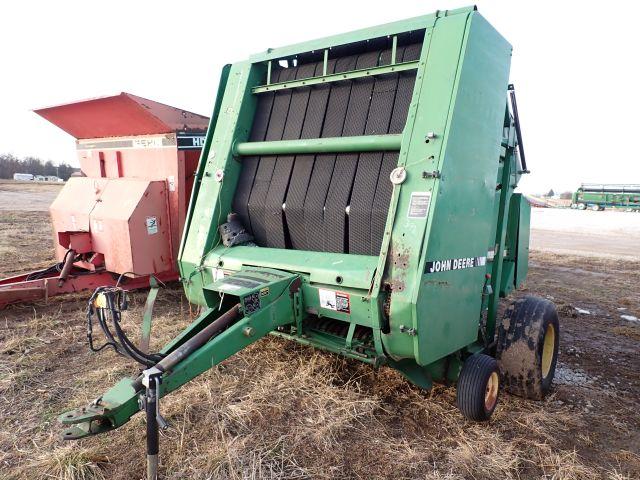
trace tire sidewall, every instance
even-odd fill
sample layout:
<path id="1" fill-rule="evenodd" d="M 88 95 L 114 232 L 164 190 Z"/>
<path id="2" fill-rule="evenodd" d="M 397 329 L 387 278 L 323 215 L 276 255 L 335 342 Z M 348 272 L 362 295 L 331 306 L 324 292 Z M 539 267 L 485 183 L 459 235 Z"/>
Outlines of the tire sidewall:
<path id="1" fill-rule="evenodd" d="M 503 320 L 498 329 L 496 357 L 499 363 L 503 378 L 504 387 L 514 394 L 527 398 L 540 400 L 548 393 L 551 387 L 556 369 L 560 334 L 557 312 L 552 302 L 535 296 L 527 296 L 517 300 L 507 309 Z M 549 323 L 555 328 L 554 350 L 552 360 L 547 376 L 543 378 L 542 369 L 542 362 L 545 334 Z"/>
<path id="2" fill-rule="evenodd" d="M 548 302 L 545 309 L 538 333 L 538 337 L 536 357 L 537 363 L 536 367 L 539 372 L 540 378 L 541 395 L 544 396 L 549 392 L 554 378 L 557 364 L 559 347 L 559 322 L 556 310 L 552 303 Z M 554 348 L 552 360 L 547 376 L 543 377 L 542 366 L 542 359 L 543 355 L 545 334 L 549 325 L 553 326 L 555 335 L 554 338 Z"/>

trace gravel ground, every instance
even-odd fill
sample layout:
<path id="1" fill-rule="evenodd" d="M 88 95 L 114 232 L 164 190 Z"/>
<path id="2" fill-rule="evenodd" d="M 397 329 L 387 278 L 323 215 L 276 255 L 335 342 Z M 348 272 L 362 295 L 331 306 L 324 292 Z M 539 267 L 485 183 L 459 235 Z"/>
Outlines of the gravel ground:
<path id="1" fill-rule="evenodd" d="M 607 210 L 600 212 L 563 209 L 532 208 L 531 223 L 531 246 L 532 250 L 561 254 L 616 258 L 628 260 L 640 260 L 640 213 Z"/>

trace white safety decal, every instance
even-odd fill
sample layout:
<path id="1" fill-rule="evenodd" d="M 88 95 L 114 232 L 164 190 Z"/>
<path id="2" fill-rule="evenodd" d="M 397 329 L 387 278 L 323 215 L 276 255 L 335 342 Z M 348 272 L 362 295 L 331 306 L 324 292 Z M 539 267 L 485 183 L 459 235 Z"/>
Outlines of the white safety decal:
<path id="1" fill-rule="evenodd" d="M 157 233 L 158 231 L 157 217 L 153 216 L 149 216 L 151 217 L 146 217 L 146 226 L 148 235 L 153 235 Z"/>
<path id="2" fill-rule="evenodd" d="M 422 219 L 427 217 L 430 203 L 431 192 L 411 192 L 410 203 L 408 211 L 408 218 L 415 219 Z"/>
<path id="3" fill-rule="evenodd" d="M 347 293 L 323 289 L 319 289 L 320 307 L 344 313 L 350 313 L 350 297 Z"/>

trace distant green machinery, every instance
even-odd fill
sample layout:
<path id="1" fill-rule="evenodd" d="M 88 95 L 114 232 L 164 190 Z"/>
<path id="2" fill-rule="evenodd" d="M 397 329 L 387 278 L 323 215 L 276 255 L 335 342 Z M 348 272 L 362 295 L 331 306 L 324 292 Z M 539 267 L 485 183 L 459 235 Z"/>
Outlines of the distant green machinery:
<path id="1" fill-rule="evenodd" d="M 592 210 L 603 210 L 608 207 L 636 211 L 640 211 L 640 184 L 629 184 L 625 185 L 619 184 L 582 184 L 572 196 L 571 208 L 585 210 L 588 208 Z"/>
<path id="2" fill-rule="evenodd" d="M 140 410 L 146 411 L 150 477 L 156 475 L 158 446 L 159 399 L 265 335 L 272 334 L 380 367 L 394 367 L 415 384 L 428 389 L 435 382 L 457 382 L 457 403 L 466 418 L 486 421 L 496 407 L 501 383 L 518 395 L 539 399 L 549 390 L 554 375 L 559 341 L 558 318 L 552 303 L 535 297 L 522 298 L 506 309 L 505 320 L 497 320 L 499 300 L 524 281 L 527 272 L 530 205 L 514 190 L 526 168 L 513 87 L 508 83 L 511 47 L 472 7 L 442 12 L 264 52 L 224 68 L 197 176 L 178 258 L 187 299 L 203 309 L 192 325 L 155 355 L 133 345 L 119 328 L 119 314 L 127 305 L 122 292 L 107 289 L 96 294 L 91 307 L 112 346 L 146 366 L 139 378 L 125 378 L 88 406 L 62 414 L 63 438 L 76 439 L 118 428 Z"/>

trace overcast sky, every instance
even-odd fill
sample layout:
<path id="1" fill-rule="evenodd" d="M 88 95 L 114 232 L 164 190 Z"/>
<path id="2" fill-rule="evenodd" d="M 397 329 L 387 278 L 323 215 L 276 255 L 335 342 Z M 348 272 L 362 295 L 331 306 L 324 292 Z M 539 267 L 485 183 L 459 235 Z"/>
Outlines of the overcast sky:
<path id="1" fill-rule="evenodd" d="M 221 66 L 262 50 L 442 10 L 468 5 L 465 1 L 370 1 L 324 0 L 320 2 L 289 1 L 175 2 L 152 1 L 66 2 L 22 0 L 18 2 L 2 2 L 0 9 L 0 153 L 35 156 L 76 165 L 74 139 L 30 111 L 34 108 L 125 91 L 210 116 Z M 638 2 L 568 2 L 478 1 L 478 10 L 514 45 L 511 78 L 516 87 L 528 162 L 532 173 L 522 184 L 523 190 L 532 192 L 573 189 L 583 182 L 640 183 L 639 120 L 640 95 Z"/>

